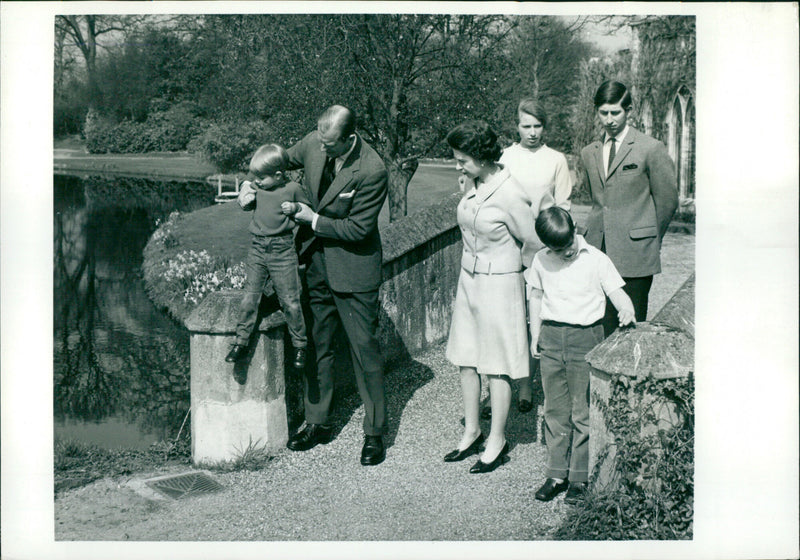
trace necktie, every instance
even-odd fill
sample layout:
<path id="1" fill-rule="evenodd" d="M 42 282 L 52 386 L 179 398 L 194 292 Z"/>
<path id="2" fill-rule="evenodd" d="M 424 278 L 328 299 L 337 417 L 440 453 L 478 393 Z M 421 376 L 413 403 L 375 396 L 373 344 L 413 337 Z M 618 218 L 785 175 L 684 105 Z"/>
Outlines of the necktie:
<path id="1" fill-rule="evenodd" d="M 322 200 L 328 188 L 332 182 L 335 176 L 334 172 L 335 168 L 335 158 L 328 158 L 325 164 L 320 181 L 318 193 L 318 200 Z"/>
<path id="2" fill-rule="evenodd" d="M 607 167 L 607 176 L 611 169 L 611 166 L 616 154 L 616 142 L 614 137 L 610 138 L 611 146 L 610 146 L 608 162 Z"/>

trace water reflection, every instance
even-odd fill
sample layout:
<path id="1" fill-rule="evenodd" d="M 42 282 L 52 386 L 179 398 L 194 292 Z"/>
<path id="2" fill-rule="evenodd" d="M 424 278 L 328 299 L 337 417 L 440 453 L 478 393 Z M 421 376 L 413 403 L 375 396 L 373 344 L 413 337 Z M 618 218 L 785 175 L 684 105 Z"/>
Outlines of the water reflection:
<path id="1" fill-rule="evenodd" d="M 93 443 L 113 445 L 113 430 L 122 420 L 155 440 L 175 436 L 189 408 L 189 336 L 187 331 L 154 307 L 146 295 L 141 274 L 142 251 L 158 220 L 164 220 L 172 210 L 189 211 L 213 204 L 213 188 L 201 183 L 158 182 L 141 179 L 54 176 L 54 411 L 56 435 L 80 438 L 74 427 L 87 422 L 106 424 L 111 432 Z"/>

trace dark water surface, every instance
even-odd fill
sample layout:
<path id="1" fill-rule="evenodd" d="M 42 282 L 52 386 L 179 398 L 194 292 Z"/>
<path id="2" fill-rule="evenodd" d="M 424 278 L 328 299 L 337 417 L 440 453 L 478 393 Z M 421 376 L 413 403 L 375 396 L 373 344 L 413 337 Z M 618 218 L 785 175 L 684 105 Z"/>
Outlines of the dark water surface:
<path id="1" fill-rule="evenodd" d="M 175 437 L 189 409 L 189 332 L 152 305 L 145 292 L 141 273 L 142 251 L 158 220 L 165 221 L 171 211 L 187 212 L 213 204 L 214 188 L 202 183 L 162 182 L 128 178 L 74 177 L 55 175 L 54 180 L 54 284 L 53 304 L 54 326 L 54 427 L 56 437 L 82 441 L 106 447 L 142 448 L 157 440 Z"/>

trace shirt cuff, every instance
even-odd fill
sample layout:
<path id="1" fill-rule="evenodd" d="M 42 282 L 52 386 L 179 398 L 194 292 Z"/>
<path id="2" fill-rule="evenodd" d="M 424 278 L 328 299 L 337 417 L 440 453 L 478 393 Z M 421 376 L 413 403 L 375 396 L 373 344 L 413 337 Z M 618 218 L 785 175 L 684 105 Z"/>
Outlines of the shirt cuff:
<path id="1" fill-rule="evenodd" d="M 314 212 L 311 224 L 312 230 L 316 231 L 316 226 L 319 216 L 319 214 Z"/>

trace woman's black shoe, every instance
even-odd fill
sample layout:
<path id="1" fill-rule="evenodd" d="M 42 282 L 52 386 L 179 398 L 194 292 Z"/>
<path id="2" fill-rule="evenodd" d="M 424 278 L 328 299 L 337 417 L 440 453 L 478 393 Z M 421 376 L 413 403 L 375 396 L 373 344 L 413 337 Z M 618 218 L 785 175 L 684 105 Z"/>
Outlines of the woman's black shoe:
<path id="1" fill-rule="evenodd" d="M 489 463 L 483 463 L 480 459 L 470 468 L 469 472 L 474 474 L 477 473 L 487 473 L 493 471 L 507 460 L 506 456 L 509 451 L 508 441 L 507 441 L 501 451 L 495 459 Z"/>
<path id="2" fill-rule="evenodd" d="M 444 462 L 454 462 L 461 461 L 470 456 L 478 452 L 479 448 L 485 439 L 484 435 L 482 433 L 464 450 L 455 449 L 444 456 Z"/>

